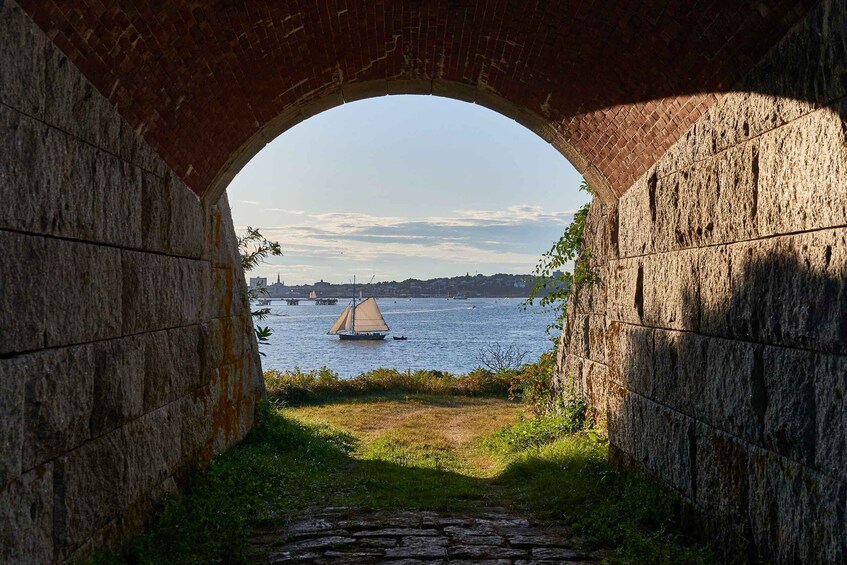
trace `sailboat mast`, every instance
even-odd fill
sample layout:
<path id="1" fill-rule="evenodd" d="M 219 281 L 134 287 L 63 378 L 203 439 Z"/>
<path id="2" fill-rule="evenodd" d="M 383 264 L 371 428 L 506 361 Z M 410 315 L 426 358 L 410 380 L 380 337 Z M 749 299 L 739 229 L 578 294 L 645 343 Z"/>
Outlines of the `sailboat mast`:
<path id="1" fill-rule="evenodd" d="M 355 282 L 355 276 L 354 274 L 353 285 L 353 294 L 352 309 L 351 316 L 352 314 L 351 325 L 351 333 L 355 333 L 355 317 L 356 305 Z"/>

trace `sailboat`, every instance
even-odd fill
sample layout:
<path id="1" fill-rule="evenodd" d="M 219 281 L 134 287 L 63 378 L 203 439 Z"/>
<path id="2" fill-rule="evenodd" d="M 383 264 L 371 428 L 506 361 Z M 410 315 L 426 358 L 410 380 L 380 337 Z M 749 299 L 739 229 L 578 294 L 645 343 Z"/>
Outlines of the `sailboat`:
<path id="1" fill-rule="evenodd" d="M 355 291 L 355 280 L 354 278 L 353 295 L 353 300 L 344 310 L 327 333 L 333 335 L 338 335 L 341 340 L 383 340 L 389 330 L 375 299 L 371 297 L 357 303 Z"/>

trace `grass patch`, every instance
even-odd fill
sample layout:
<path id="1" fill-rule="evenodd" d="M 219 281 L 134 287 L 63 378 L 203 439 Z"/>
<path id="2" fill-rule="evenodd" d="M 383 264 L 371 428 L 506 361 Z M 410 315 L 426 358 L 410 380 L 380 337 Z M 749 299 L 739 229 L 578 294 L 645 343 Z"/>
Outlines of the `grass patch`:
<path id="1" fill-rule="evenodd" d="M 543 518 L 563 520 L 585 539 L 588 547 L 613 550 L 611 562 L 668 564 L 687 563 L 708 563 L 713 560 L 707 547 L 689 543 L 680 535 L 676 523 L 676 496 L 639 472 L 622 474 L 615 471 L 608 461 L 608 444 L 602 437 L 589 431 L 560 437 L 548 445 L 517 453 L 499 478 L 511 496 Z"/>
<path id="2" fill-rule="evenodd" d="M 130 563 L 177 563 L 194 564 L 224 562 L 245 562 L 251 557 L 248 539 L 252 525 L 263 520 L 272 519 L 314 503 L 331 484 L 335 471 L 345 463 L 354 443 L 352 436 L 330 426 L 308 425 L 280 417 L 278 412 L 265 405 L 259 408 L 256 428 L 243 443 L 219 457 L 203 472 L 194 476 L 185 495 L 167 501 L 153 528 L 132 546 L 124 558 Z"/>
<path id="3" fill-rule="evenodd" d="M 571 432 L 585 422 L 585 406 L 570 405 L 558 417 L 525 419 L 526 407 L 503 398 L 424 394 L 400 395 L 393 391 L 381 396 L 359 394 L 353 398 L 286 408 L 262 404 L 254 431 L 240 445 L 217 458 L 205 471 L 194 476 L 184 496 L 168 500 L 151 530 L 119 558 L 101 559 L 97 563 L 239 563 L 254 560 L 248 541 L 253 528 L 264 523 L 285 521 L 290 514 L 312 506 L 349 506 L 367 509 L 426 509 L 470 514 L 491 506 L 503 506 L 545 518 L 563 520 L 584 538 L 587 547 L 612 549 L 611 562 L 634 563 L 707 562 L 708 556 L 703 548 L 683 545 L 674 529 L 674 498 L 644 476 L 616 473 L 606 460 L 607 446 L 602 438 L 589 432 Z"/>
<path id="4" fill-rule="evenodd" d="M 265 372 L 265 383 L 271 399 L 293 405 L 319 402 L 333 399 L 389 393 L 483 396 L 507 396 L 514 382 L 514 373 L 507 371 L 496 373 L 483 369 L 477 369 L 465 375 L 455 375 L 439 371 L 399 371 L 395 369 L 377 369 L 363 373 L 351 379 L 343 379 L 329 369 L 325 367 L 317 370 L 302 371 L 298 368 L 286 371 L 270 370 Z"/>
<path id="5" fill-rule="evenodd" d="M 563 436 L 581 431 L 586 427 L 587 422 L 588 406 L 583 400 L 574 398 L 569 403 L 562 403 L 561 408 L 558 412 L 547 415 L 536 415 L 527 420 L 522 413 L 518 422 L 514 425 L 503 427 L 486 440 L 486 444 L 492 449 L 505 453 L 513 453 L 543 446 L 552 443 Z"/>

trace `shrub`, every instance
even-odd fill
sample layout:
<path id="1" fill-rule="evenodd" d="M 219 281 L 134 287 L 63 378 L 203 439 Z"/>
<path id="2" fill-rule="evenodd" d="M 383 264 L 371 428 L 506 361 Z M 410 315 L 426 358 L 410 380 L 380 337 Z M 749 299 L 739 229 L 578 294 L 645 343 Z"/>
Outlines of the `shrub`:
<path id="1" fill-rule="evenodd" d="M 457 376 L 444 372 L 431 370 L 405 371 L 382 368 L 371 370 L 350 379 L 343 379 L 325 366 L 320 369 L 304 372 L 298 368 L 282 371 L 273 369 L 265 372 L 265 384 L 271 399 L 290 404 L 299 404 L 344 397 L 391 393 L 414 394 L 444 394 L 496 396 L 507 396 L 512 385 L 512 375 L 498 374 L 482 369 L 477 369 L 466 375 Z"/>
<path id="2" fill-rule="evenodd" d="M 545 415 L 537 414 L 527 420 L 522 414 L 517 423 L 495 432 L 489 441 L 489 446 L 497 451 L 506 452 L 517 452 L 550 444 L 563 437 L 580 431 L 586 428 L 587 404 L 582 400 L 574 397 L 562 403 L 559 411 Z"/>

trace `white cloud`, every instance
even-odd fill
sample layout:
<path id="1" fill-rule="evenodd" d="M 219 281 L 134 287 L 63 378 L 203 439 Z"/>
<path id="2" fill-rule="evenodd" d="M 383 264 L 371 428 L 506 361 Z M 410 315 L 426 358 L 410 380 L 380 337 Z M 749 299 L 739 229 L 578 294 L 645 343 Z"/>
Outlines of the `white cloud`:
<path id="1" fill-rule="evenodd" d="M 495 269 L 510 272 L 530 272 L 541 255 L 560 234 L 573 212 L 546 212 L 539 206 L 520 205 L 501 210 L 458 210 L 447 216 L 416 218 L 338 212 L 310 215 L 304 214 L 292 225 L 260 227 L 263 236 L 281 243 L 284 257 L 273 259 L 281 265 L 265 265 L 259 271 L 273 277 L 278 270 L 284 278 L 304 282 L 327 272 L 343 273 L 362 268 L 391 272 L 392 266 L 402 262 L 407 265 L 442 265 L 448 272 L 454 264 L 457 271 Z M 537 249 L 539 236 L 544 243 Z"/>

